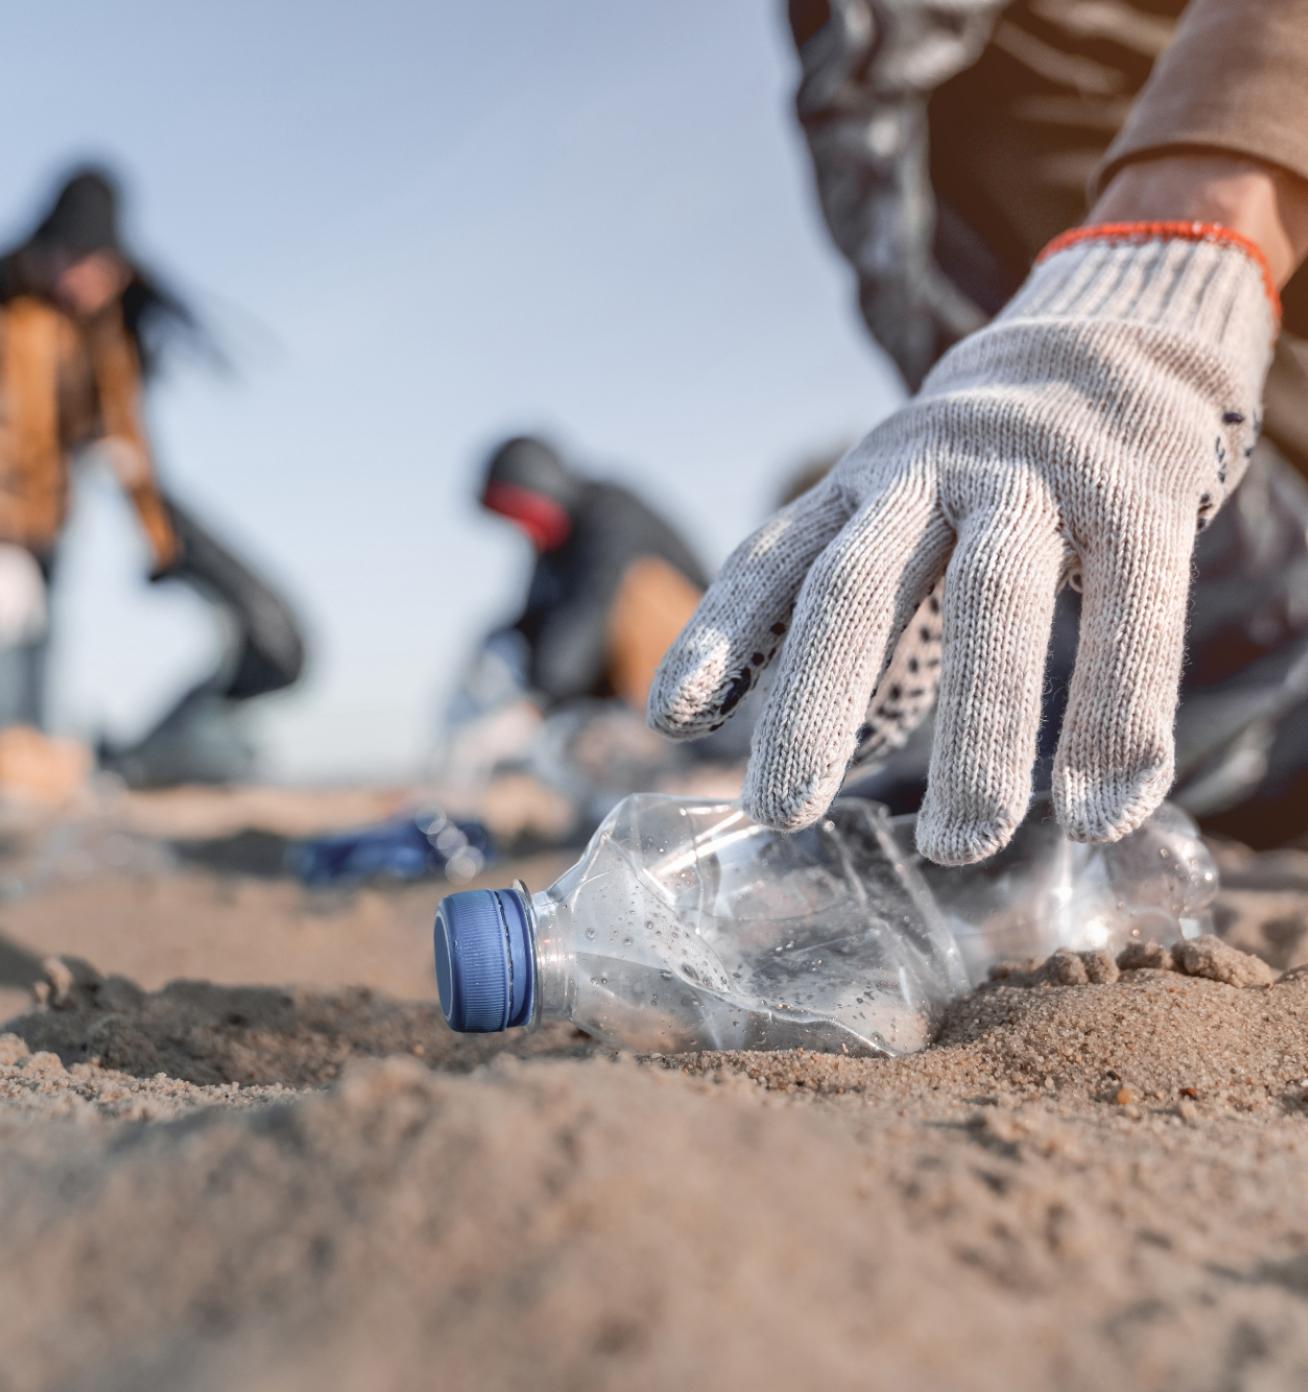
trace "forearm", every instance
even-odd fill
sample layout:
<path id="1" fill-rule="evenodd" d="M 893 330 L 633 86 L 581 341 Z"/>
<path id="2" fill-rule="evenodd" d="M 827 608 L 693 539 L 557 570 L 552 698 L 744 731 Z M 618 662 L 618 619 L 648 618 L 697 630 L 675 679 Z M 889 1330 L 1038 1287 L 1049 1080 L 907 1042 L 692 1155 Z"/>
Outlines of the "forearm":
<path id="1" fill-rule="evenodd" d="M 1248 238 L 1262 250 L 1277 286 L 1283 286 L 1308 256 L 1308 181 L 1278 168 L 1235 155 L 1176 151 L 1125 164 L 1112 177 L 1086 218 L 1088 224 L 1182 220 L 1219 224 Z"/>
<path id="2" fill-rule="evenodd" d="M 1253 161 L 1308 179 L 1308 0 L 1188 0 L 1170 46 L 1157 63 L 1124 126 L 1107 153 L 1095 186 L 1100 192 L 1124 165 L 1184 151 L 1226 155 Z"/>

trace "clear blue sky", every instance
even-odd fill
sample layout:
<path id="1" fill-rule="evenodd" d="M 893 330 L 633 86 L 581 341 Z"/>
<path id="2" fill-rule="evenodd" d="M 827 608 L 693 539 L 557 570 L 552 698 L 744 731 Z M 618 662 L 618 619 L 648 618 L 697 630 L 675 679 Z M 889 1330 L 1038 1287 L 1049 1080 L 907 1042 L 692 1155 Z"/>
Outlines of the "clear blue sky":
<path id="1" fill-rule="evenodd" d="M 800 455 L 854 434 L 885 412 L 895 389 L 858 323 L 846 272 L 824 239 L 790 105 L 793 73 L 779 5 L 760 0 L 457 4 L 272 0 L 203 4 L 61 0 L 8 15 L 6 158 L 0 166 L 0 222 L 7 237 L 27 223 L 58 169 L 78 155 L 109 157 L 129 175 L 136 242 L 209 312 L 239 362 L 233 382 L 182 363 L 154 393 L 150 413 L 158 457 L 176 489 L 255 556 L 301 605 L 313 645 L 312 674 L 295 694 L 268 702 L 258 724 L 277 773 L 294 777 L 387 776 L 416 767 L 429 741 L 438 702 L 474 635 L 511 608 L 530 561 L 516 537 L 471 506 L 470 476 L 485 444 L 509 429 L 547 427 L 598 469 L 633 481 L 686 526 L 712 564 L 764 513 L 781 477 Z M 215 640 L 199 602 L 142 586 L 140 545 L 110 483 L 88 480 L 67 549 L 56 678 L 66 727 L 131 732 L 203 663 Z"/>

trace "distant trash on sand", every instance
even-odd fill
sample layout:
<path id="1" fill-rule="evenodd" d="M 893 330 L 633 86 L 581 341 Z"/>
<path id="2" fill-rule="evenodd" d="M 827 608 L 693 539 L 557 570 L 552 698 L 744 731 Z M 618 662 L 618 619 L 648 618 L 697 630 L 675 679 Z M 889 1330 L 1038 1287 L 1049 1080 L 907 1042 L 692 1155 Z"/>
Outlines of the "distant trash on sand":
<path id="1" fill-rule="evenodd" d="M 309 887 L 352 885 L 371 880 L 416 881 L 438 877 L 461 883 L 476 877 L 493 857 L 493 839 L 483 824 L 473 820 L 452 820 L 439 811 L 427 811 L 419 815 L 405 814 L 368 826 L 309 838 L 292 845 L 287 852 L 287 869 Z"/>

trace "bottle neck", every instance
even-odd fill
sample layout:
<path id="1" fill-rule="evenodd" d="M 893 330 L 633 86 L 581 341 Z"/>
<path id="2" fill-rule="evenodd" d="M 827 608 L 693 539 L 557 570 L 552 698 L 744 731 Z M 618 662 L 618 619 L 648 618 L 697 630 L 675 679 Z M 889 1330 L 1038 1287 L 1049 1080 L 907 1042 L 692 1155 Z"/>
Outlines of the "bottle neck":
<path id="1" fill-rule="evenodd" d="M 569 1018 L 575 991 L 574 971 L 575 955 L 572 940 L 570 909 L 566 903 L 545 893 L 536 893 L 530 899 L 535 975 L 535 1002 L 533 1010 L 533 1024 L 547 1020 Z"/>

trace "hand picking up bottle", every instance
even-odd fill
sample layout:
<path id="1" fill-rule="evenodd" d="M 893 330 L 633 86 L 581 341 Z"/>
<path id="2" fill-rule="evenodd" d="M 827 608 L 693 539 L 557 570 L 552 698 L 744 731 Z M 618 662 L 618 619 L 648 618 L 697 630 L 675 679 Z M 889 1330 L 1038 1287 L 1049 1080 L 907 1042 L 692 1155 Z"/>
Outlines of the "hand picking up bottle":
<path id="1" fill-rule="evenodd" d="M 666 1053 L 711 1049 L 810 1049 L 858 1054 L 904 1054 L 926 1046 L 949 1002 L 986 976 L 989 965 L 1064 948 L 1116 950 L 1146 936 L 1166 939 L 1200 931 L 1217 881 L 1206 850 L 1185 815 L 1170 808 L 1118 846 L 1088 848 L 1070 844 L 1049 819 L 1031 818 L 1011 850 L 978 872 L 926 870 L 939 878 L 928 883 L 910 848 L 911 827 L 871 801 L 841 800 L 813 828 L 785 835 L 750 822 L 736 805 L 641 794 L 625 799 L 599 828 L 579 863 L 546 892 L 530 896 L 524 888 L 466 891 L 443 899 L 435 925 L 436 970 L 443 1013 L 454 1030 L 483 1033 L 566 1018 L 604 1043 Z"/>
<path id="2" fill-rule="evenodd" d="M 650 721 L 673 738 L 699 737 L 723 723 L 775 653 L 780 665 L 757 725 L 744 793 L 746 812 L 766 825 L 789 831 L 810 825 L 826 811 L 861 748 L 893 745 L 939 689 L 928 789 L 916 830 L 920 852 L 941 865 L 962 865 L 991 856 L 1007 844 L 1028 809 L 1055 592 L 1068 580 L 1084 591 L 1079 651 L 1052 776 L 1056 816 L 1073 840 L 1107 843 L 1134 831 L 1164 799 L 1173 778 L 1173 731 L 1194 540 L 1240 481 L 1257 435 L 1264 378 L 1278 325 L 1278 299 L 1268 263 L 1254 241 L 1216 223 L 1151 221 L 1089 226 L 1053 241 L 1015 298 L 992 323 L 948 351 L 914 398 L 877 427 L 818 484 L 736 549 L 665 661 L 650 695 Z"/>

